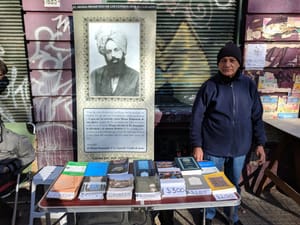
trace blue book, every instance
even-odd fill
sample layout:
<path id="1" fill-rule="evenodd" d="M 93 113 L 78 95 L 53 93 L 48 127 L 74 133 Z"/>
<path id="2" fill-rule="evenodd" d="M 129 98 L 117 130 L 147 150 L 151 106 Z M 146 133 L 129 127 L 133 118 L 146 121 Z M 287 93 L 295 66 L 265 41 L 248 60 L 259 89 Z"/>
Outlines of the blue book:
<path id="1" fill-rule="evenodd" d="M 108 166 L 109 166 L 109 162 L 88 162 L 88 163 L 84 176 L 107 176 Z"/>
<path id="2" fill-rule="evenodd" d="M 198 163 L 202 170 L 202 174 L 214 173 L 219 172 L 219 171 L 216 166 L 214 162 L 213 161 L 205 160 L 203 161 L 198 161 Z"/>

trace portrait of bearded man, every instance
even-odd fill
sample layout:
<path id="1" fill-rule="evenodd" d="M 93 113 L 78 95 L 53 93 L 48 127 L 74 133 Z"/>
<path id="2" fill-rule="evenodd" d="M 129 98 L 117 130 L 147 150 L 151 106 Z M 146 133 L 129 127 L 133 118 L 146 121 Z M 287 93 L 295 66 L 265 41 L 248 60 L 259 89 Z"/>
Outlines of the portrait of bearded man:
<path id="1" fill-rule="evenodd" d="M 140 75 L 138 71 L 130 67 L 126 64 L 127 44 L 127 38 L 121 31 L 117 30 L 100 30 L 95 35 L 96 44 L 98 52 L 105 58 L 106 65 L 97 68 L 92 71 L 90 75 L 90 96 L 139 96 L 139 79 Z"/>

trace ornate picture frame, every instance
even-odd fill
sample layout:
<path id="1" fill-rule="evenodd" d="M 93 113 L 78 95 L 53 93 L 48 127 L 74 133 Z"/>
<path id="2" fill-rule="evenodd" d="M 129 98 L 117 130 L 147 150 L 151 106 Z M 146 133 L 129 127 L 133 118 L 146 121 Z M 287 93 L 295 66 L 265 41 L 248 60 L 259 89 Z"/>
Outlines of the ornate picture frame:
<path id="1" fill-rule="evenodd" d="M 154 4 L 96 4 L 94 5 L 73 5 L 74 44 L 75 50 L 77 125 L 78 160 L 90 161 L 101 160 L 109 160 L 122 157 L 128 157 L 132 160 L 140 158 L 154 159 L 154 116 L 155 70 L 155 44 L 156 22 L 156 8 Z M 115 65 L 120 65 L 120 69 Z"/>

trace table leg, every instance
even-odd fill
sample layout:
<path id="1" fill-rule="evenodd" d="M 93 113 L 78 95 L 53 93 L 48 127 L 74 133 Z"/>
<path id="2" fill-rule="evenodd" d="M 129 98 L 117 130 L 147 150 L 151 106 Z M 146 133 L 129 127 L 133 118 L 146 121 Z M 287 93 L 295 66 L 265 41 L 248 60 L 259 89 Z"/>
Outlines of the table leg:
<path id="1" fill-rule="evenodd" d="M 202 221 L 203 219 L 202 224 L 205 225 L 206 223 L 206 208 L 203 208 L 203 214 Z"/>
<path id="2" fill-rule="evenodd" d="M 230 207 L 230 214 L 228 215 L 230 215 L 228 219 L 229 221 L 228 220 L 229 224 L 229 225 L 233 225 L 234 223 L 233 219 L 234 209 L 236 207 Z"/>

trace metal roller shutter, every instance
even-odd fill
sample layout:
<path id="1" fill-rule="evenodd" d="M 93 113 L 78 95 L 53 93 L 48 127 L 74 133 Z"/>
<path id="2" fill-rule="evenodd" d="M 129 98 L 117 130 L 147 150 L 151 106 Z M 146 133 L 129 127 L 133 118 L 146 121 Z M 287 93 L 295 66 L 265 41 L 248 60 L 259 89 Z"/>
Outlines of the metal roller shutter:
<path id="1" fill-rule="evenodd" d="M 216 1 L 208 0 L 183 0 L 179 1 L 165 0 L 157 1 L 138 1 L 144 3 L 149 2 L 157 4 L 156 62 L 156 105 L 192 105 L 196 93 L 201 84 L 217 71 L 216 56 L 220 48 L 226 42 L 235 40 L 238 15 L 238 1 L 234 0 L 220 0 Z M 112 0 L 107 2 L 113 3 L 120 2 L 134 2 L 132 1 L 116 1 Z"/>
<path id="2" fill-rule="evenodd" d="M 21 4 L 19 0 L 6 0 L 8 1 L 0 0 L 0 59 L 4 60 L 8 67 L 8 76 L 10 83 L 7 90 L 0 94 L 0 113 L 4 121 L 15 122 L 23 122 L 32 121 L 30 86 L 28 79 L 28 71 L 23 28 Z"/>

